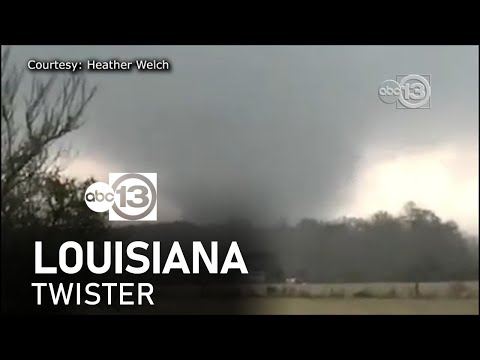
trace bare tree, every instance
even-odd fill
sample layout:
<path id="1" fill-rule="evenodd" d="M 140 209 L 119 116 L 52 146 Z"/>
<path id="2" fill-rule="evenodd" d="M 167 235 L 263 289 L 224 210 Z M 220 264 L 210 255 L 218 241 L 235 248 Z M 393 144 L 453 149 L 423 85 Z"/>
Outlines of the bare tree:
<path id="1" fill-rule="evenodd" d="M 35 196 L 40 192 L 44 176 L 55 170 L 51 166 L 61 153 L 52 154 L 51 147 L 57 140 L 83 126 L 82 116 L 86 107 L 93 97 L 97 89 L 88 87 L 85 78 L 77 75 L 67 76 L 58 81 L 59 77 L 53 74 L 45 79 L 34 77 L 30 87 L 28 96 L 23 97 L 23 104 L 19 99 L 24 78 L 24 71 L 20 71 L 10 60 L 10 48 L 6 48 L 1 55 L 1 137 L 2 141 L 1 170 L 1 206 L 2 222 L 7 218 L 15 217 L 14 213 L 20 208 L 24 210 L 34 203 Z M 34 211 L 39 209 L 30 209 Z"/>

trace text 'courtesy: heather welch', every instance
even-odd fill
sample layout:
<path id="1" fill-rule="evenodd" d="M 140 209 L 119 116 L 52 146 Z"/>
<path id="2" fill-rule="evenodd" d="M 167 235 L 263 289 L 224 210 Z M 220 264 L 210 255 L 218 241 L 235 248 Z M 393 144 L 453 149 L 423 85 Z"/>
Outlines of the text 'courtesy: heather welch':
<path id="1" fill-rule="evenodd" d="M 27 69 L 30 71 L 65 71 L 69 72 L 88 71 L 128 71 L 132 70 L 143 71 L 170 71 L 172 67 L 171 62 L 166 59 L 147 59 L 125 60 L 111 59 L 113 60 L 100 60 L 90 59 L 78 61 L 70 60 L 49 60 L 29 59 L 27 62 Z"/>

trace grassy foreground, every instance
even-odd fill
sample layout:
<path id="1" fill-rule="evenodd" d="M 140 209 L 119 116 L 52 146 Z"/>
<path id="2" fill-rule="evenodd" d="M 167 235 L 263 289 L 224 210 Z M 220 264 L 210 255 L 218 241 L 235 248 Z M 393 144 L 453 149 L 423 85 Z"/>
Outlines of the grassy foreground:
<path id="1" fill-rule="evenodd" d="M 233 300 L 214 298 L 201 298 L 194 301 L 185 299 L 155 299 L 155 306 L 147 306 L 135 307 L 123 306 L 119 308 L 89 309 L 86 312 L 94 314 L 225 314 L 296 315 L 306 315 L 310 314 L 325 315 L 343 314 L 348 315 L 402 315 L 409 314 L 429 315 L 438 314 L 443 315 L 466 314 L 479 315 L 479 299 L 377 299 L 373 298 L 365 299 L 338 299 L 276 298 L 263 297 L 259 298 L 248 298 L 240 300 Z"/>
<path id="2" fill-rule="evenodd" d="M 255 313 L 262 314 L 354 314 L 360 315 L 379 314 L 478 314 L 478 299 L 367 299 L 309 299 L 297 298 L 293 299 L 283 298 L 278 299 L 259 299 L 258 305 L 251 308 Z"/>

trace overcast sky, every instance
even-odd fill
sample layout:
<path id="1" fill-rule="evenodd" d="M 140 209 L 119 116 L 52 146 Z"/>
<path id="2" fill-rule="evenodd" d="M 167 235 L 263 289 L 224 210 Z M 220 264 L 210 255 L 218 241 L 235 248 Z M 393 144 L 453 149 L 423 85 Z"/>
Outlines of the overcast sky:
<path id="1" fill-rule="evenodd" d="M 409 199 L 435 211 L 443 219 L 454 219 L 469 233 L 478 234 L 478 47 L 440 46 L 172 46 L 23 46 L 13 48 L 12 57 L 20 67 L 25 67 L 28 59 L 56 60 L 127 60 L 147 58 L 169 59 L 173 69 L 169 72 L 84 72 L 99 89 L 86 114 L 87 125 L 69 137 L 68 141 L 78 154 L 68 169 L 70 174 L 83 177 L 90 174 L 105 179 L 109 172 L 159 172 L 159 220 L 180 218 L 196 221 L 213 221 L 236 211 L 253 212 L 256 218 L 297 220 L 302 217 L 331 218 L 339 216 L 366 216 L 378 210 L 387 210 L 396 214 Z M 431 74 L 431 109 L 397 109 L 395 104 L 386 104 L 378 99 L 378 87 L 384 80 L 395 79 L 397 74 Z"/>

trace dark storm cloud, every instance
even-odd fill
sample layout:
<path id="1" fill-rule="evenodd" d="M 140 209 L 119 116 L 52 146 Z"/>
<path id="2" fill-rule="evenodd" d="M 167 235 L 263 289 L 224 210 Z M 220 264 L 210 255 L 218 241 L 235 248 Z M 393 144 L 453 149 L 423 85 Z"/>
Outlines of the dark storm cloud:
<path id="1" fill-rule="evenodd" d="M 120 72 L 87 73 L 91 80 L 99 85 L 99 92 L 88 112 L 88 124 L 74 136 L 74 143 L 84 157 L 104 159 L 123 166 L 126 171 L 145 171 L 158 172 L 163 181 L 159 190 L 179 208 L 187 219 L 209 221 L 233 215 L 248 214 L 273 220 L 284 216 L 292 219 L 313 214 L 326 214 L 348 195 L 345 191 L 355 171 L 357 160 L 366 146 L 388 143 L 400 147 L 411 145 L 433 145 L 451 140 L 460 141 L 478 135 L 478 50 L 473 47 L 143 47 L 115 47 L 103 46 L 59 47 L 14 47 L 14 55 L 21 67 L 29 58 L 77 60 L 106 59 L 168 58 L 171 62 L 173 71 L 156 73 Z M 394 105 L 385 105 L 377 98 L 377 88 L 382 81 L 409 73 L 432 74 L 432 110 L 397 110 Z"/>

